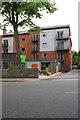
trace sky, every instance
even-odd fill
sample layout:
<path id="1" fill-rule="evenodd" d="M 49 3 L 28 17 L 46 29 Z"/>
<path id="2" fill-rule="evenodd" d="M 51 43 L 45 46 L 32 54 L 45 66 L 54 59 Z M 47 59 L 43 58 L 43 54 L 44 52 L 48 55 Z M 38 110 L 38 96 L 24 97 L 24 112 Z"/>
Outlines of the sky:
<path id="1" fill-rule="evenodd" d="M 78 3 L 80 0 L 55 0 L 56 4 L 56 6 L 58 9 L 57 11 L 50 15 L 51 14 L 45 14 L 47 13 L 43 12 L 42 11 L 43 15 L 42 19 L 33 19 L 33 22 L 37 25 L 41 27 L 49 26 L 64 25 L 69 24 L 70 26 L 71 32 L 72 46 L 72 50 L 74 50 L 78 51 Z M 8 33 L 11 29 L 13 32 L 12 27 L 8 27 L 7 29 Z M 20 28 L 19 27 L 19 31 L 23 31 L 28 29 L 26 28 L 24 29 Z M 0 34 L 2 34 L 2 32 L 0 29 Z"/>

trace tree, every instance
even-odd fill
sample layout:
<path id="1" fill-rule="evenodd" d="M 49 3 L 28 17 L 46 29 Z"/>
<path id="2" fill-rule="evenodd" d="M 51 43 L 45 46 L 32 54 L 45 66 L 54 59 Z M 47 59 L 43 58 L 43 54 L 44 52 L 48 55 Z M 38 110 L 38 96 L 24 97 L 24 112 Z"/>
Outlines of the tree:
<path id="1" fill-rule="evenodd" d="M 72 51 L 73 59 L 73 65 L 77 65 L 77 66 L 80 70 L 80 51 L 76 52 L 77 51 Z"/>
<path id="2" fill-rule="evenodd" d="M 73 65 L 77 65 L 78 63 L 78 52 L 74 51 L 72 51 L 72 56 L 73 60 L 72 58 L 73 64 Z"/>
<path id="3" fill-rule="evenodd" d="M 80 69 L 80 50 L 78 53 L 78 69 Z"/>
<path id="4" fill-rule="evenodd" d="M 79 54 L 75 51 L 72 51 L 72 56 L 73 60 L 72 58 L 73 64 L 73 65 L 77 65 L 78 55 Z"/>
<path id="5" fill-rule="evenodd" d="M 30 28 L 30 30 L 40 30 L 39 26 L 37 26 L 32 22 L 32 18 L 42 18 L 41 10 L 42 12 L 43 10 L 47 12 L 48 13 L 53 13 L 58 9 L 55 7 L 55 3 L 49 2 L 46 0 L 46 2 L 23 2 L 25 0 L 23 0 L 20 2 L 2 2 L 1 14 L 2 14 L 5 24 L 3 25 L 7 25 L 11 24 L 13 26 L 14 32 L 14 38 L 16 41 L 16 47 L 17 55 L 18 59 L 21 53 L 20 50 L 20 46 L 18 36 L 18 27 L 20 27 L 29 26 Z"/>

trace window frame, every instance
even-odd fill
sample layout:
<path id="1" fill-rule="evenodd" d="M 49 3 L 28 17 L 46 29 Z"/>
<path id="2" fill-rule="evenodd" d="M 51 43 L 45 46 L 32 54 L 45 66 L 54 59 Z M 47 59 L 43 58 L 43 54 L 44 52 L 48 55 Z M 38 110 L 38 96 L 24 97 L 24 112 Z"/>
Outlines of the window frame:
<path id="1" fill-rule="evenodd" d="M 43 53 L 42 52 L 42 57 L 44 58 L 48 57 L 47 56 L 47 53 Z M 45 54 L 46 54 L 46 56 L 44 56 Z"/>
<path id="2" fill-rule="evenodd" d="M 34 54 L 33 55 L 33 59 L 38 59 L 39 55 L 36 53 Z"/>
<path id="3" fill-rule="evenodd" d="M 47 47 L 47 43 L 42 43 L 42 47 L 45 48 Z M 46 44 L 44 45 L 44 44 Z M 46 46 L 45 46 L 46 45 Z"/>
<path id="4" fill-rule="evenodd" d="M 57 58 L 58 60 L 60 61 L 64 61 L 64 53 L 62 51 L 61 53 L 57 53 Z M 59 58 L 60 57 L 60 59 L 58 59 Z M 59 55 L 60 55 L 61 56 L 59 56 Z"/>
<path id="5" fill-rule="evenodd" d="M 38 44 L 36 43 L 32 45 L 32 49 L 37 50 L 38 48 Z"/>
<path id="6" fill-rule="evenodd" d="M 61 42 L 57 42 L 57 48 L 60 49 L 64 49 L 64 42 L 62 40 Z M 63 45 L 62 46 L 62 44 L 63 44 Z"/>
<path id="7" fill-rule="evenodd" d="M 24 42 L 25 42 L 25 38 L 24 38 L 21 39 L 23 43 Z M 24 41 L 23 40 L 24 39 Z"/>
<path id="8" fill-rule="evenodd" d="M 22 51 L 23 48 L 21 48 L 21 52 L 25 52 L 26 51 L 26 47 L 25 49 L 24 47 L 25 51 Z"/>
<path id="9" fill-rule="evenodd" d="M 64 31 L 57 31 L 57 38 L 63 38 Z"/>
<path id="10" fill-rule="evenodd" d="M 32 40 L 34 41 L 38 41 L 39 39 L 39 33 L 33 33 L 32 36 Z"/>
<path id="11" fill-rule="evenodd" d="M 4 45 L 8 45 L 8 39 L 4 39 L 3 42 Z"/>
<path id="12" fill-rule="evenodd" d="M 42 32 L 42 37 L 47 37 L 47 32 Z"/>

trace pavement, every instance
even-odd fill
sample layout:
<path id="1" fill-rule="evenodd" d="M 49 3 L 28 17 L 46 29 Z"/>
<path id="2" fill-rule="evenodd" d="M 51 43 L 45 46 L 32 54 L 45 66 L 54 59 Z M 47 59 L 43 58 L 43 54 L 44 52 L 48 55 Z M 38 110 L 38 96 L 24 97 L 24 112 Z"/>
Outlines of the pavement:
<path id="1" fill-rule="evenodd" d="M 58 73 L 55 73 L 49 76 L 45 75 L 39 75 L 39 78 L 2 78 L 1 77 L 0 82 L 25 82 L 26 81 L 30 82 L 34 81 L 32 82 L 37 81 L 49 79 L 53 77 L 61 75 L 61 72 L 56 72 Z"/>

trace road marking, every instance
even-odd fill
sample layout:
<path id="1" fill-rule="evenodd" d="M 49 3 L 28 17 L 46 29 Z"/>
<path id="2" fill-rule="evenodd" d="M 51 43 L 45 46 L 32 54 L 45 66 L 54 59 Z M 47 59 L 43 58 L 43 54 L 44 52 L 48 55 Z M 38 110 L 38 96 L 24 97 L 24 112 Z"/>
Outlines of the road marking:
<path id="1" fill-rule="evenodd" d="M 76 79 L 55 79 L 57 80 L 53 79 L 55 80 L 52 79 L 51 81 L 64 81 L 62 82 L 69 81 L 77 81 L 78 82 L 80 80 Z"/>
<path id="2" fill-rule="evenodd" d="M 80 94 L 80 92 L 65 92 L 65 94 Z"/>

